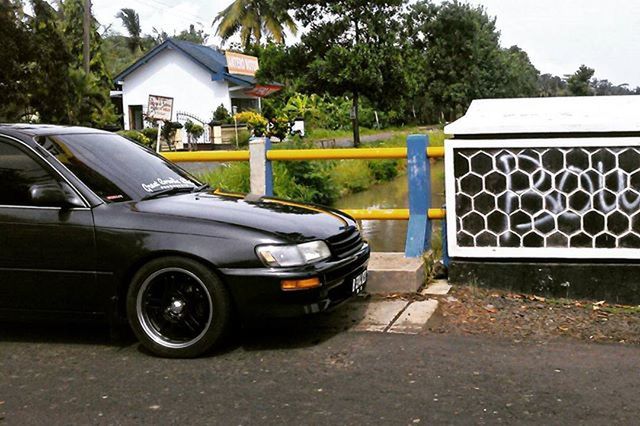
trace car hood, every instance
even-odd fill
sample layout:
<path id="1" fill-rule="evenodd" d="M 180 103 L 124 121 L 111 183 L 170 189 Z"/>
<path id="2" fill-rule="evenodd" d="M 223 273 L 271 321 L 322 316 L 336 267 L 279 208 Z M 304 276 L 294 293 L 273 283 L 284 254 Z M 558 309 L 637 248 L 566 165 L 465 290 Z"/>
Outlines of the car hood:
<path id="1" fill-rule="evenodd" d="M 269 233 L 291 242 L 308 241 L 314 239 L 325 239 L 344 232 L 357 224 L 350 217 L 336 210 L 318 206 L 270 198 L 252 198 L 241 196 L 213 193 L 201 193 L 197 194 L 181 194 L 143 201 L 135 203 L 135 210 L 140 213 L 174 216 L 233 225 Z"/>

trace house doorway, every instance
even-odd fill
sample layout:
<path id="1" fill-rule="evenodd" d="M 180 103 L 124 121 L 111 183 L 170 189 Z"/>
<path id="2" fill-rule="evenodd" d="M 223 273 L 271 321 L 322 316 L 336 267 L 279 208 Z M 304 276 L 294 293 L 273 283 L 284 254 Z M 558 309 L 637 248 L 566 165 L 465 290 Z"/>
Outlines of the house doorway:
<path id="1" fill-rule="evenodd" d="M 129 105 L 129 130 L 142 130 L 144 127 L 143 112 L 142 105 Z"/>

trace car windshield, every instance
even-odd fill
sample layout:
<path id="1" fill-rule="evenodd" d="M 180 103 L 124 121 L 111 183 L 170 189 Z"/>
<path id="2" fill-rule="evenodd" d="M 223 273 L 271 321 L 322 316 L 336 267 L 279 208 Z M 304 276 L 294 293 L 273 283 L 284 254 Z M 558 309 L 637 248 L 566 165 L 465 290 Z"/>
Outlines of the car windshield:
<path id="1" fill-rule="evenodd" d="M 155 193 L 164 192 L 169 194 L 180 189 L 189 190 L 197 187 L 201 184 L 186 172 L 142 146 L 118 135 L 105 133 L 95 133 L 93 134 L 75 134 L 51 136 L 38 139 L 38 143 L 45 148 L 100 197 L 106 201 L 115 202 L 141 199 Z"/>

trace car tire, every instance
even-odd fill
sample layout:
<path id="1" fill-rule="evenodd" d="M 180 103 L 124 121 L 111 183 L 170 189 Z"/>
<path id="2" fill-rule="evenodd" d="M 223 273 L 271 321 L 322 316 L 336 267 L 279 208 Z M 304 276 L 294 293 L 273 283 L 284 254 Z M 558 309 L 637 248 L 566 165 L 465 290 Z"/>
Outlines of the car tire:
<path id="1" fill-rule="evenodd" d="M 143 266 L 134 276 L 127 292 L 127 317 L 134 333 L 145 348 L 157 356 L 173 358 L 191 358 L 199 356 L 220 344 L 229 330 L 231 322 L 231 301 L 227 290 L 222 282 L 212 270 L 199 262 L 188 258 L 176 257 L 165 257 L 151 261 Z"/>

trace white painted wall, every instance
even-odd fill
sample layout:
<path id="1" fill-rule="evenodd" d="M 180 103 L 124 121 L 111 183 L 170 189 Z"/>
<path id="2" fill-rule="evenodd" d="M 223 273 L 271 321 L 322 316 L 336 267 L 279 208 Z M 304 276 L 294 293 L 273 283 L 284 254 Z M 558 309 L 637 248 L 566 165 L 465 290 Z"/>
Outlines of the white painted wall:
<path id="1" fill-rule="evenodd" d="M 214 110 L 222 103 L 230 112 L 231 108 L 231 101 L 226 81 L 212 81 L 210 72 L 190 59 L 184 54 L 171 49 L 166 49 L 126 77 L 122 85 L 125 129 L 129 129 L 129 105 L 142 105 L 145 112 L 150 94 L 174 98 L 173 113 L 173 120 L 175 120 L 177 111 L 188 112 L 206 120 L 210 119 Z"/>
<path id="2" fill-rule="evenodd" d="M 602 96 L 496 99 L 473 100 L 465 116 L 446 126 L 444 130 L 446 134 L 457 135 L 484 134 L 541 133 L 602 132 L 640 132 L 640 95 L 628 96 Z"/>

